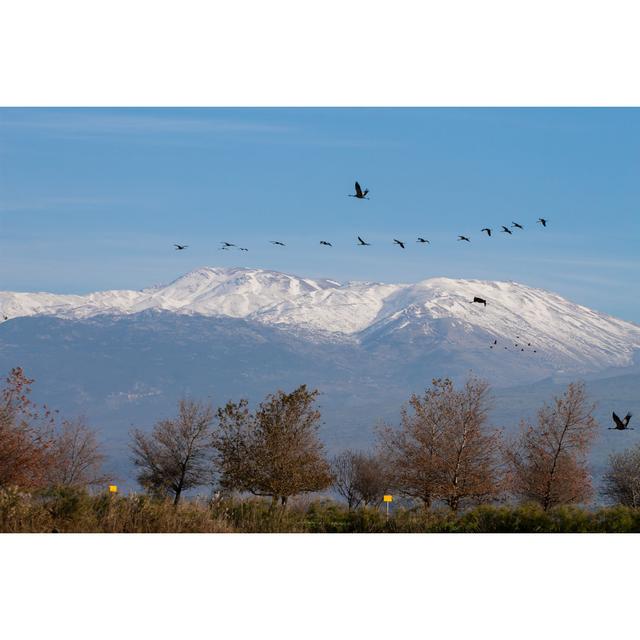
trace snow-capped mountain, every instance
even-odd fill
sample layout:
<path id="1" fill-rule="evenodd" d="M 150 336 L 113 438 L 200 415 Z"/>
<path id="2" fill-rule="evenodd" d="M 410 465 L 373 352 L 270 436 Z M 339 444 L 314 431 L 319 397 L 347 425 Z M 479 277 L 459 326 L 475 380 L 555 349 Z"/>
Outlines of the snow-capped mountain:
<path id="1" fill-rule="evenodd" d="M 433 278 L 414 284 L 388 284 L 353 282 L 342 284 L 332 280 L 316 280 L 260 269 L 201 268 L 188 273 L 169 284 L 136 291 L 110 291 L 81 295 L 0 292 L 0 313 L 12 318 L 37 315 L 74 319 L 135 314 L 147 310 L 213 317 L 243 318 L 248 321 L 281 329 L 301 331 L 318 339 L 347 340 L 367 344 L 412 345 L 425 351 L 454 348 L 486 351 L 497 340 L 493 353 L 506 351 L 502 358 L 519 357 L 526 366 L 550 372 L 594 371 L 633 364 L 636 351 L 640 349 L 640 326 L 577 305 L 553 293 L 512 282 L 495 282 Z M 487 299 L 487 306 L 471 303 L 475 295 Z"/>

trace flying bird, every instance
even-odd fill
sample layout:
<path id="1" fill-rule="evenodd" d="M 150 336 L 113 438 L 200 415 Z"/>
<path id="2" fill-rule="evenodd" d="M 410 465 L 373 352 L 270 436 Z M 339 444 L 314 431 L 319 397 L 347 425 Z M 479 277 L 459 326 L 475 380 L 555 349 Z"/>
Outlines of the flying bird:
<path id="1" fill-rule="evenodd" d="M 402 249 L 405 249 L 405 243 L 396 239 L 393 240 L 394 243 L 399 245 Z"/>
<path id="2" fill-rule="evenodd" d="M 464 240 L 463 241 L 471 242 L 470 241 L 470 239 L 468 237 L 461 235 L 458 236 L 458 241 Z"/>
<path id="3" fill-rule="evenodd" d="M 629 413 L 628 412 L 623 421 L 620 419 L 614 411 L 612 414 L 613 420 L 615 424 L 615 427 L 609 427 L 610 430 L 621 430 L 634 429 L 628 426 L 629 422 L 633 414 Z"/>
<path id="4" fill-rule="evenodd" d="M 482 304 L 486 307 L 487 302 L 486 301 L 485 299 L 475 296 L 471 302 L 472 303 L 478 303 Z"/>
<path id="5" fill-rule="evenodd" d="M 187 248 L 188 246 L 189 245 L 184 245 L 174 244 L 175 250 L 183 250 Z"/>
<path id="6" fill-rule="evenodd" d="M 543 227 L 546 227 L 547 221 L 547 219 L 541 218 L 539 218 L 537 222 L 542 224 Z"/>
<path id="7" fill-rule="evenodd" d="M 286 246 L 285 244 L 279 241 L 270 241 L 273 245 Z"/>
<path id="8" fill-rule="evenodd" d="M 417 242 L 420 243 L 425 243 L 429 244 L 430 242 L 430 241 L 421 237 L 418 237 Z"/>
<path id="9" fill-rule="evenodd" d="M 248 248 L 245 248 L 239 247 L 237 248 L 241 251 L 248 251 Z"/>
<path id="10" fill-rule="evenodd" d="M 348 193 L 349 197 L 354 197 L 358 199 L 368 199 L 367 194 L 369 193 L 369 189 L 362 190 L 361 187 L 357 181 L 355 183 L 355 194 L 349 194 Z"/>
<path id="11" fill-rule="evenodd" d="M 321 240 L 320 243 L 322 245 L 331 247 L 333 245 L 329 242 Z"/>
<path id="12" fill-rule="evenodd" d="M 359 242 L 357 243 L 361 246 L 371 246 L 370 243 L 365 242 L 360 236 L 357 236 Z"/>
<path id="13" fill-rule="evenodd" d="M 227 243 L 229 242 L 222 241 L 221 244 L 228 248 L 231 247 L 235 247 L 236 245 L 232 243 Z"/>
<path id="14" fill-rule="evenodd" d="M 512 234 L 512 231 L 510 229 L 503 225 L 501 225 L 502 227 L 502 232 L 510 234 Z"/>
<path id="15" fill-rule="evenodd" d="M 490 228 L 485 228 L 481 229 L 481 232 L 486 232 L 489 237 L 492 235 L 492 232 Z"/>
<path id="16" fill-rule="evenodd" d="M 520 229 L 524 229 L 524 227 L 520 224 L 516 222 L 512 222 L 512 227 L 518 228 Z"/>

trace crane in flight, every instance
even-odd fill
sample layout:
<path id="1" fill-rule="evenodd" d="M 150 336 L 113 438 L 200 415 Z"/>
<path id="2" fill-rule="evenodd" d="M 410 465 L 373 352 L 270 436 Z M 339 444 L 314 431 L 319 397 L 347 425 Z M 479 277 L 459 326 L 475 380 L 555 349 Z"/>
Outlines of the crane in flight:
<path id="1" fill-rule="evenodd" d="M 369 193 L 369 189 L 365 188 L 363 192 L 362 188 L 357 180 L 355 183 L 355 194 L 348 194 L 349 197 L 353 197 L 359 199 L 368 199 L 367 194 Z"/>
<path id="2" fill-rule="evenodd" d="M 370 243 L 369 243 L 365 241 L 359 236 L 357 236 L 359 246 L 371 246 Z"/>
<path id="3" fill-rule="evenodd" d="M 632 414 L 628 412 L 623 420 L 620 419 L 614 411 L 611 415 L 616 426 L 608 428 L 611 430 L 629 430 L 634 428 L 628 427 L 629 422 L 632 416 Z"/>

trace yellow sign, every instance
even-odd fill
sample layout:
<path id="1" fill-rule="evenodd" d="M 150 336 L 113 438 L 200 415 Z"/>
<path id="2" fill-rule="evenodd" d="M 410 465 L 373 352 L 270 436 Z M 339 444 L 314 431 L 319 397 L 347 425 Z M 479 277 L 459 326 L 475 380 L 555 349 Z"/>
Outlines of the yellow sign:
<path id="1" fill-rule="evenodd" d="M 109 485 L 109 492 L 112 493 L 117 493 L 118 491 L 118 487 L 115 485 Z"/>
<path id="2" fill-rule="evenodd" d="M 383 501 L 386 502 L 392 502 L 393 498 L 393 496 L 391 495 L 384 495 L 383 497 Z"/>

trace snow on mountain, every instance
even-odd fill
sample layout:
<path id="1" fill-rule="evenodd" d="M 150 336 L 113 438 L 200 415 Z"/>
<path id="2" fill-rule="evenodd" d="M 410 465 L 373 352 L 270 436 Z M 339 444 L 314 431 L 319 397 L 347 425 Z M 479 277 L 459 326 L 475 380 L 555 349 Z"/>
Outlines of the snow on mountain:
<path id="1" fill-rule="evenodd" d="M 129 314 L 151 309 L 216 316 L 244 317 L 261 308 L 314 291 L 329 287 L 336 287 L 340 284 L 331 281 L 305 279 L 277 272 L 257 269 L 230 269 L 205 267 L 190 272 L 169 284 L 136 291 L 118 290 L 92 293 L 84 296 L 40 293 L 24 293 L 0 292 L 0 312 L 11 318 L 34 315 L 51 315 L 63 317 L 82 318 L 107 314 Z"/>
<path id="2" fill-rule="evenodd" d="M 93 293 L 86 296 L 0 292 L 0 312 L 12 318 L 33 315 L 49 315 L 72 318 L 85 318 L 98 315 L 131 314 L 150 309 L 190 314 L 244 318 L 261 324 L 344 337 L 364 341 L 414 341 L 427 338 L 433 341 L 455 341 L 457 349 L 464 349 L 466 344 L 489 349 L 489 338 L 499 341 L 496 349 L 535 351 L 557 369 L 588 370 L 627 366 L 633 363 L 636 350 L 640 349 L 640 327 L 573 303 L 553 293 L 512 282 L 496 282 L 434 278 L 413 284 L 348 283 L 343 285 L 332 280 L 313 280 L 261 269 L 200 268 L 167 285 L 136 291 L 112 291 Z M 488 306 L 470 303 L 474 296 L 485 298 Z"/>

